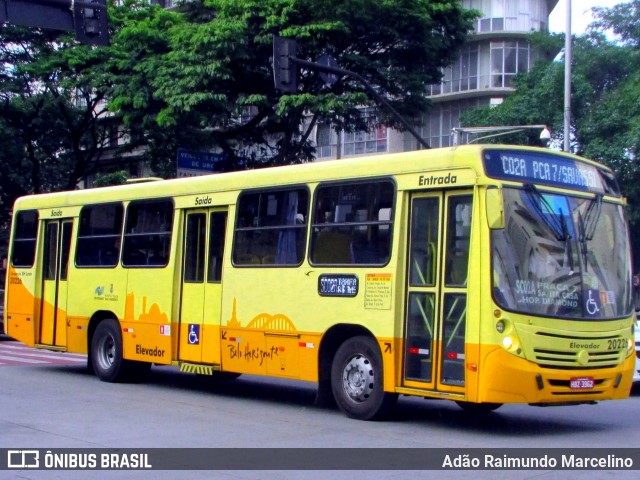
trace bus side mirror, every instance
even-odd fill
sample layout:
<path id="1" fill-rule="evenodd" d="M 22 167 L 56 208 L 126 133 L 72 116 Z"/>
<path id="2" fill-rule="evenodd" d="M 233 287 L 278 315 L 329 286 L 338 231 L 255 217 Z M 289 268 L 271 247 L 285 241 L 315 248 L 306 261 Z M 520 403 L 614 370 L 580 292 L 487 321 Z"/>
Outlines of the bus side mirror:
<path id="1" fill-rule="evenodd" d="M 490 229 L 501 229 L 505 227 L 504 210 L 504 206 L 502 190 L 498 188 L 489 188 L 486 192 L 486 212 L 488 225 Z"/>

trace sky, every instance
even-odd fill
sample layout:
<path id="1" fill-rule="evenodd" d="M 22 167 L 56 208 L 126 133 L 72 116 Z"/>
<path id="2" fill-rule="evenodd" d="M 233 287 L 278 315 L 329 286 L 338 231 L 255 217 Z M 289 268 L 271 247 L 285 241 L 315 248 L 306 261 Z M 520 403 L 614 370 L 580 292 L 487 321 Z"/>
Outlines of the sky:
<path id="1" fill-rule="evenodd" d="M 603 7 L 610 8 L 621 3 L 627 3 L 623 0 L 571 0 L 572 14 L 571 20 L 572 24 L 571 26 L 572 34 L 580 34 L 584 33 L 589 24 L 593 20 L 591 16 L 591 7 Z M 558 33 L 565 32 L 566 22 L 566 10 L 567 0 L 559 0 L 556 6 L 550 14 L 549 19 L 549 28 L 551 32 Z"/>

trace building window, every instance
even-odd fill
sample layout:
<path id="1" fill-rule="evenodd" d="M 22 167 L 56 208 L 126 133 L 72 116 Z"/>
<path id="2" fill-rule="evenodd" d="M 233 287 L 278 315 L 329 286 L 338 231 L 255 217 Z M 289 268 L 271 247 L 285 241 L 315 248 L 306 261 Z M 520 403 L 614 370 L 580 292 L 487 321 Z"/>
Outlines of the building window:
<path id="1" fill-rule="evenodd" d="M 510 88 L 515 74 L 529 71 L 536 58 L 535 53 L 526 41 L 495 41 L 493 42 L 478 42 L 464 47 L 459 57 L 453 66 L 444 69 L 442 83 L 430 86 L 430 95 L 436 95 L 491 88 Z"/>
<path id="2" fill-rule="evenodd" d="M 176 6 L 176 0 L 149 0 L 150 5 L 151 4 L 156 4 L 166 9 L 170 9 L 175 6 Z"/>
<path id="3" fill-rule="evenodd" d="M 434 104 L 429 114 L 424 117 L 423 125 L 420 130 L 421 136 L 426 139 L 432 148 L 451 146 L 452 143 L 451 134 L 452 128 L 460 126 L 459 117 L 465 111 L 482 106 L 488 106 L 490 100 L 485 97 L 481 98 L 464 100 Z M 413 145 L 409 145 L 405 142 L 407 149 L 413 149 L 417 147 Z M 413 141 L 409 138 L 409 142 Z"/>
<path id="4" fill-rule="evenodd" d="M 316 138 L 317 158 L 336 158 L 340 152 L 339 157 L 345 157 L 379 153 L 384 153 L 388 151 L 388 127 L 378 122 L 377 116 L 374 109 L 365 109 L 364 113 L 368 126 L 368 131 L 346 132 L 337 132 L 328 124 L 322 124 L 317 127 L 316 134 Z"/>
<path id="5" fill-rule="evenodd" d="M 383 125 L 379 125 L 369 132 L 344 133 L 343 152 L 344 156 L 350 156 L 367 154 L 385 152 L 387 151 L 387 127 Z"/>
<path id="6" fill-rule="evenodd" d="M 548 9 L 547 0 L 462 0 L 462 5 L 464 8 L 480 10 L 483 14 L 477 21 L 475 30 L 480 33 L 500 31 L 509 31 L 528 32 L 532 30 L 540 31 L 546 28 L 548 15 Z"/>
<path id="7" fill-rule="evenodd" d="M 336 144 L 336 136 L 329 124 L 320 124 L 317 128 L 316 140 L 317 152 L 317 158 L 331 158 L 335 156 L 334 152 L 334 148 Z"/>

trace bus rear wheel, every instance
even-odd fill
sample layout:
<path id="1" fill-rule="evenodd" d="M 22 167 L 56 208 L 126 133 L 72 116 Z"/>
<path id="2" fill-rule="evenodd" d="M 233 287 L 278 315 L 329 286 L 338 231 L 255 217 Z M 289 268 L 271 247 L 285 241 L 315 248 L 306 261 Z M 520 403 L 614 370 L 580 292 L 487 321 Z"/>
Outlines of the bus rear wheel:
<path id="1" fill-rule="evenodd" d="M 117 382 L 136 379 L 142 377 L 145 373 L 149 371 L 150 363 L 138 362 L 123 359 L 122 335 L 119 324 L 115 319 L 105 319 L 99 323 L 94 332 L 91 341 L 91 350 L 90 354 L 91 366 L 94 372 L 99 379 L 106 382 Z"/>
<path id="2" fill-rule="evenodd" d="M 397 395 L 383 391 L 383 376 L 382 359 L 378 345 L 368 336 L 356 336 L 345 341 L 336 352 L 332 365 L 331 376 L 331 384 L 334 397 L 339 407 L 348 417 L 363 420 L 370 420 L 382 417 L 389 412 L 397 399 Z"/>

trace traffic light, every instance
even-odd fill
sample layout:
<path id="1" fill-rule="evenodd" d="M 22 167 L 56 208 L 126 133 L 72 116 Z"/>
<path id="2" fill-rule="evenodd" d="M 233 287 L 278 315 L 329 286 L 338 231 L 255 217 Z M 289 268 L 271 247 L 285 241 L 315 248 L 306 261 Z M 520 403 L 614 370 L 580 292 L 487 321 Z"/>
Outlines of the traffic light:
<path id="1" fill-rule="evenodd" d="M 83 43 L 102 45 L 108 45 L 109 41 L 108 32 L 108 21 L 106 0 L 0 0 L 0 27 L 4 22 L 27 27 L 66 31 L 75 31 L 77 40 Z"/>
<path id="2" fill-rule="evenodd" d="M 74 7 L 74 14 L 76 38 L 79 42 L 100 45 L 108 45 L 109 41 L 108 32 L 108 22 L 106 0 L 90 0 L 82 2 L 75 2 Z"/>
<path id="3" fill-rule="evenodd" d="M 277 36 L 273 36 L 273 67 L 275 88 L 280 91 L 292 93 L 297 91 L 297 71 L 295 59 L 296 57 L 296 44 L 295 40 Z"/>

